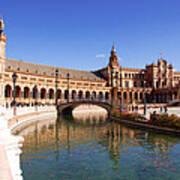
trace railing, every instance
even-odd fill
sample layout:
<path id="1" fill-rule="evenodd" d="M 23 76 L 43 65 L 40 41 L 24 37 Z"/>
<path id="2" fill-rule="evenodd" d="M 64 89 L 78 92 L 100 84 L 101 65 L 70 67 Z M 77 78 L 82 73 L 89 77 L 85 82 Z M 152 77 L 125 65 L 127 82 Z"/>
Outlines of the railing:
<path id="1" fill-rule="evenodd" d="M 12 118 L 16 115 L 17 116 L 31 113 L 47 111 L 54 111 L 56 110 L 54 105 L 50 105 L 52 106 L 28 106 L 30 107 L 26 106 L 22 107 L 21 106 L 17 107 L 11 107 L 7 108 L 3 107 L 5 108 L 2 107 L 0 110 L 0 114 L 2 115 L 6 115 L 4 116 L 8 119 Z"/>
<path id="2" fill-rule="evenodd" d="M 91 103 L 102 103 L 111 105 L 111 101 L 106 99 L 92 98 L 94 99 L 90 98 L 80 98 L 82 99 L 78 98 L 73 99 L 68 100 L 66 99 L 62 100 L 57 104 L 59 105 L 71 103 L 87 102 L 88 104 L 88 102 Z"/>

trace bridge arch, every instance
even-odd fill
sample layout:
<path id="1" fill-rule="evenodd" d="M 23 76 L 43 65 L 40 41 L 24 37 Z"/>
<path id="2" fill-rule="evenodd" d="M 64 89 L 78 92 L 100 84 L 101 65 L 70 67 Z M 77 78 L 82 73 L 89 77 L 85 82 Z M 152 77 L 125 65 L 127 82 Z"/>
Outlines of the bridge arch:
<path id="1" fill-rule="evenodd" d="M 109 117 L 112 109 L 112 106 L 108 103 L 107 102 L 95 101 L 86 100 L 84 101 L 76 101 L 67 103 L 63 103 L 59 105 L 58 106 L 58 115 L 70 113 L 71 115 L 73 110 L 74 109 L 80 105 L 86 104 L 89 105 L 96 105 L 103 108 L 107 110 L 108 114 L 108 118 Z"/>

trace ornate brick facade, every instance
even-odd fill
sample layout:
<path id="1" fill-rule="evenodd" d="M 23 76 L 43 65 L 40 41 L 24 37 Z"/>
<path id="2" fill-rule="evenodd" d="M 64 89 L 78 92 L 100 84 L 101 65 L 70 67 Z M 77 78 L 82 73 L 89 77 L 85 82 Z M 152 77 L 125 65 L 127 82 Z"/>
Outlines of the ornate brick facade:
<path id="1" fill-rule="evenodd" d="M 55 95 L 57 91 L 58 103 L 67 99 L 97 98 L 108 100 L 112 98 L 124 104 L 135 103 L 143 103 L 145 95 L 147 102 L 165 103 L 175 99 L 180 98 L 180 72 L 174 72 L 173 66 L 167 64 L 166 60 L 162 59 L 159 59 L 157 64 L 152 63 L 152 64 L 146 66 L 145 69 L 137 69 L 120 67 L 114 46 L 112 48 L 109 63 L 105 68 L 93 72 L 62 68 L 30 63 L 6 58 L 5 53 L 7 39 L 4 33 L 4 24 L 2 19 L 0 19 L 0 84 L 1 82 L 0 91 L 0 101 L 1 105 L 10 106 L 12 102 L 13 84 L 12 73 L 17 72 L 16 91 L 16 101 L 18 105 L 22 104 L 33 105 L 37 102 L 43 104 L 55 104 Z M 58 70 L 58 76 L 54 73 Z"/>

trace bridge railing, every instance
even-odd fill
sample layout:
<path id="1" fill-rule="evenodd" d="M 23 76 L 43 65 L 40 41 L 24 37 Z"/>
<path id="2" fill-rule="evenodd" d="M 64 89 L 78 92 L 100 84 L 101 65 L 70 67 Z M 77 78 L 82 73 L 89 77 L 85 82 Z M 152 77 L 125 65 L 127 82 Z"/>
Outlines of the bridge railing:
<path id="1" fill-rule="evenodd" d="M 68 99 L 61 100 L 58 104 L 58 105 L 70 103 L 86 102 L 90 102 L 101 103 L 105 103 L 111 105 L 111 101 L 106 99 L 92 98 L 84 98 L 78 99 L 80 98 L 74 98 L 76 99 L 72 99 L 66 100 Z"/>

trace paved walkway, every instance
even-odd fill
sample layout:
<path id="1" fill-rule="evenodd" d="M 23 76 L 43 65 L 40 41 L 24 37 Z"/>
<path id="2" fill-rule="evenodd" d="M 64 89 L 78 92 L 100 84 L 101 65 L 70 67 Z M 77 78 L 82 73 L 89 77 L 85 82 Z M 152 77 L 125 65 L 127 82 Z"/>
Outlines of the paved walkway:
<path id="1" fill-rule="evenodd" d="M 169 107 L 167 112 L 169 115 L 174 114 L 180 117 L 180 107 Z M 147 113 L 146 118 L 149 119 L 150 118 L 150 114 L 152 114 L 155 110 L 157 114 L 160 114 L 165 113 L 164 108 L 162 112 L 161 113 L 160 108 L 149 108 L 151 109 L 147 109 Z M 144 110 L 139 110 L 138 112 L 141 114 L 145 113 L 144 112 Z"/>
<path id="2" fill-rule="evenodd" d="M 0 145 L 0 180 L 12 180 L 12 178 L 10 170 L 9 164 L 6 153 L 5 152 L 5 147 L 2 145 Z"/>

